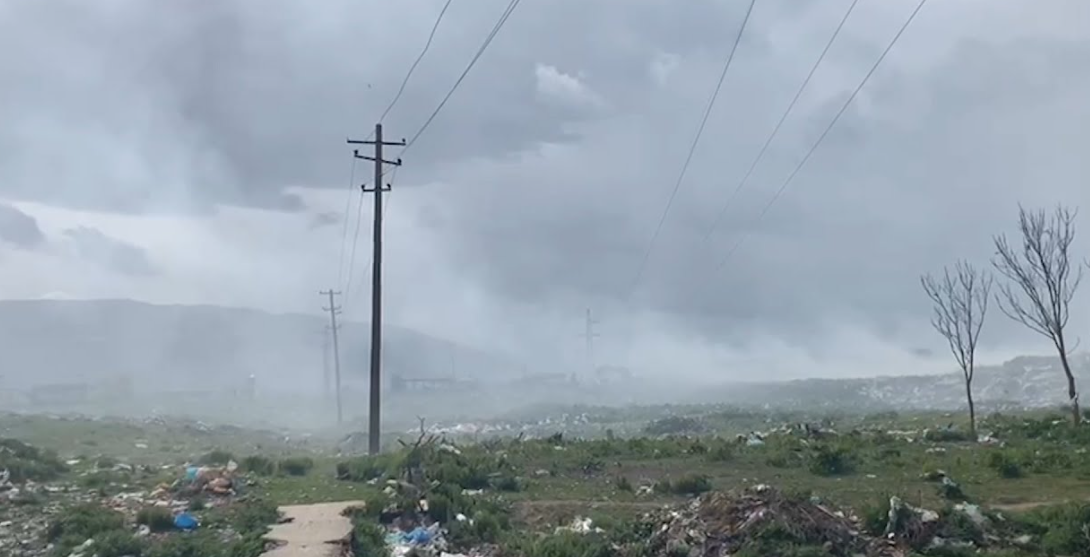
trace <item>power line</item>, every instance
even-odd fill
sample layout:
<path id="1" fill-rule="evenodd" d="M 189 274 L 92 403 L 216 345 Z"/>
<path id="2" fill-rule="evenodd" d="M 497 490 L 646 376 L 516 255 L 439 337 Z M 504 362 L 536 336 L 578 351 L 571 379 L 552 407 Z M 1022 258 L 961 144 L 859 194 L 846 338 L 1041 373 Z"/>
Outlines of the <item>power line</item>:
<path id="1" fill-rule="evenodd" d="M 347 244 L 347 236 L 349 225 L 350 210 L 352 197 L 355 187 L 355 179 L 356 159 L 353 158 L 351 164 L 350 177 L 343 218 L 342 237 L 338 267 L 337 279 L 337 283 L 340 284 L 344 276 L 345 251 Z M 362 202 L 362 194 L 361 196 L 361 204 Z"/>
<path id="2" fill-rule="evenodd" d="M 634 280 L 628 292 L 628 296 L 632 295 L 641 279 L 651 254 L 682 183 L 703 133 L 735 55 L 736 51 L 748 22 L 756 0 L 751 1 L 725 63 L 711 97 L 705 110 L 700 124 L 689 149 L 683 165 L 654 231 L 650 242 L 643 255 Z"/>
<path id="3" fill-rule="evenodd" d="M 804 166 L 862 89 L 925 4 L 928 0 L 921 0 L 861 81 L 833 118 L 814 144 L 785 180 L 759 214 L 753 224 L 758 224 L 764 217 Z M 734 254 L 750 233 L 746 231 L 727 253 L 716 268 L 716 271 L 720 270 Z"/>
<path id="4" fill-rule="evenodd" d="M 413 72 L 424 57 L 430 47 L 442 20 L 453 0 L 447 0 L 443 6 L 435 21 L 425 44 L 423 48 L 407 72 L 395 96 L 379 118 L 379 122 L 383 121 L 393 107 L 401 97 Z"/>
<path id="5" fill-rule="evenodd" d="M 360 231 L 362 219 L 362 214 L 364 202 L 364 196 L 361 192 L 356 214 L 356 223 L 351 246 L 347 275 L 345 281 L 345 295 L 344 299 L 347 301 L 351 299 L 350 296 L 354 263 Z M 364 183 L 361 188 L 366 187 Z"/>
<path id="6" fill-rule="evenodd" d="M 521 0 L 511 0 L 507 7 L 463 72 L 422 126 L 405 145 L 402 154 L 410 147 L 429 126 L 448 101 L 490 44 Z M 435 34 L 452 0 L 447 0 L 439 14 L 423 49 L 408 71 L 397 93 L 380 118 L 380 123 L 400 98 L 414 70 L 430 47 Z M 364 141 L 370 141 L 374 136 L 373 130 Z M 384 205 L 388 204 L 391 197 L 387 196 Z M 346 202 L 346 219 L 348 210 L 349 202 Z M 356 233 L 358 234 L 359 226 L 357 219 Z M 357 238 L 353 238 L 353 247 L 357 242 Z M 339 273 L 339 280 L 343 275 L 343 271 Z M 383 171 L 383 176 L 391 170 Z M 352 271 L 350 266 L 349 277 L 351 277 Z M 350 286 L 346 286 L 346 291 L 350 290 Z M 342 261 L 344 248 L 342 244 Z"/>
<path id="7" fill-rule="evenodd" d="M 429 126 L 442 109 L 485 51 L 521 1 L 522 0 L 511 0 L 507 7 L 467 66 L 439 104 L 426 120 L 419 130 L 409 139 L 402 153 L 410 148 Z"/>
<path id="8" fill-rule="evenodd" d="M 852 0 L 847 10 L 807 75 L 777 123 L 743 176 L 713 221 L 701 243 L 706 243 L 725 215 L 733 200 L 745 185 L 766 153 L 769 147 L 790 114 L 798 102 L 813 77 L 853 11 L 859 0 Z"/>
<path id="9" fill-rule="evenodd" d="M 423 48 L 409 68 L 401 83 L 397 92 L 377 121 L 381 123 L 401 98 L 413 73 L 428 52 L 440 25 L 453 0 L 446 0 L 434 23 Z M 339 264 L 338 283 L 344 278 L 344 252 L 347 241 L 348 220 L 352 194 L 355 188 L 354 179 L 354 173 L 356 160 L 353 156 L 352 163 L 352 177 L 350 181 L 348 197 L 345 206 L 345 223 L 342 234 L 341 260 Z M 353 239 L 350 260 L 354 261 L 356 247 L 362 216 L 363 196 L 361 195 L 359 206 L 357 210 L 357 222 Z M 350 261 L 347 281 L 345 287 L 345 299 L 349 300 L 348 294 L 351 288 L 351 279 L 353 272 L 353 265 Z M 374 134 L 373 129 L 366 139 L 371 140 Z"/>

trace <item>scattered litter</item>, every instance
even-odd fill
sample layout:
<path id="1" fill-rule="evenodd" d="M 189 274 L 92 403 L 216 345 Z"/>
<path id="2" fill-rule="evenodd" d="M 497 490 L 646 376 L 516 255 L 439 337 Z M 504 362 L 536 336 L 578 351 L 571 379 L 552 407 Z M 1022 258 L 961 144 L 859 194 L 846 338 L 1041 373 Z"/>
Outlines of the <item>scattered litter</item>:
<path id="1" fill-rule="evenodd" d="M 583 534 L 594 532 L 595 533 L 601 533 L 605 531 L 598 527 L 593 526 L 593 522 L 591 518 L 576 517 L 570 525 L 557 527 L 555 532 L 561 532 L 566 531 Z"/>

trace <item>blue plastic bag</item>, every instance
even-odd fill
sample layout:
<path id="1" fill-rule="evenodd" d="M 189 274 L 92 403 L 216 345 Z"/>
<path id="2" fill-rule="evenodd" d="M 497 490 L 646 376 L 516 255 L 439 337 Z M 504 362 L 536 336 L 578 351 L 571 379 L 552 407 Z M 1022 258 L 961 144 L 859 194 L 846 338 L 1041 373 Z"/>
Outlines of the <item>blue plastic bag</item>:
<path id="1" fill-rule="evenodd" d="M 188 513 L 181 513 L 174 517 L 174 526 L 180 530 L 187 531 L 195 530 L 199 525 L 197 519 Z"/>

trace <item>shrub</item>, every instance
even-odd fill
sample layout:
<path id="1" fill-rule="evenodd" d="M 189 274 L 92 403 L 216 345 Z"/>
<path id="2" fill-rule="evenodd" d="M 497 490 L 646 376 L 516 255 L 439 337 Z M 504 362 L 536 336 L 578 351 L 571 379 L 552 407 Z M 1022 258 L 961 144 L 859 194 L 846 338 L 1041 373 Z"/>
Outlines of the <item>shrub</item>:
<path id="1" fill-rule="evenodd" d="M 197 463 L 201 465 L 216 466 L 220 466 L 228 464 L 233 458 L 233 454 L 225 450 L 215 449 L 202 456 L 198 459 Z"/>
<path id="2" fill-rule="evenodd" d="M 102 506 L 90 504 L 85 504 L 66 508 L 56 515 L 49 524 L 45 532 L 46 540 L 53 543 L 62 551 L 79 545 L 89 538 L 95 538 L 109 532 L 124 530 L 124 518 L 122 514 Z"/>
<path id="3" fill-rule="evenodd" d="M 278 465 L 279 471 L 284 474 L 292 476 L 304 476 L 312 470 L 315 464 L 314 460 L 309 457 L 292 457 L 281 460 Z"/>
<path id="4" fill-rule="evenodd" d="M 953 428 L 943 428 L 924 431 L 924 440 L 931 442 L 946 442 L 950 443 L 963 442 L 971 442 L 975 440 L 969 432 Z"/>
<path id="5" fill-rule="evenodd" d="M 517 492 L 522 491 L 523 487 L 522 483 L 515 475 L 505 474 L 497 478 L 493 482 L 493 486 L 496 490 L 506 492 Z"/>
<path id="6" fill-rule="evenodd" d="M 705 458 L 710 462 L 726 462 L 732 460 L 734 457 L 734 449 L 731 445 L 724 441 L 716 441 L 706 454 Z"/>
<path id="7" fill-rule="evenodd" d="M 277 506 L 263 499 L 254 499 L 233 507 L 230 518 L 230 523 L 236 530 L 244 535 L 254 533 L 265 534 L 269 525 L 276 523 L 280 516 Z"/>
<path id="8" fill-rule="evenodd" d="M 454 521 L 449 524 L 449 540 L 456 548 L 467 549 L 486 544 L 493 544 L 499 541 L 503 532 L 509 530 L 511 525 L 505 516 L 486 511 L 477 513 L 471 521 Z"/>
<path id="9" fill-rule="evenodd" d="M 890 496 L 882 496 L 873 503 L 863 506 L 859 512 L 860 523 L 864 531 L 875 536 L 883 535 L 888 522 L 890 507 Z"/>
<path id="10" fill-rule="evenodd" d="M 226 543 L 212 532 L 203 532 L 199 531 L 182 536 L 167 536 L 157 543 L 150 546 L 144 553 L 140 554 L 144 557 L 258 557 L 265 547 L 259 538 L 247 537 Z"/>
<path id="11" fill-rule="evenodd" d="M 146 507 L 137 512 L 136 519 L 136 523 L 142 525 L 147 525 L 152 532 L 164 532 L 172 530 L 174 526 L 174 522 L 173 515 L 170 510 L 162 507 Z"/>
<path id="12" fill-rule="evenodd" d="M 827 445 L 817 445 L 810 453 L 808 457 L 808 467 L 811 473 L 821 476 L 838 476 L 851 474 L 855 470 L 854 456 L 848 447 L 834 447 Z"/>
<path id="13" fill-rule="evenodd" d="M 47 481 L 55 479 L 69 469 L 59 458 L 55 453 L 37 448 L 17 440 L 13 439 L 0 438 L 0 470 L 6 469 L 10 474 L 10 480 L 16 483 L 21 483 L 27 480 L 38 481 Z"/>
<path id="14" fill-rule="evenodd" d="M 611 557 L 616 554 L 608 541 L 603 536 L 596 534 L 584 534 L 563 531 L 542 537 L 525 537 L 521 536 L 510 541 L 507 545 L 505 554 L 509 553 L 526 557 Z"/>
<path id="15" fill-rule="evenodd" d="M 386 543 L 386 532 L 379 524 L 364 517 L 354 516 L 353 521 L 353 529 L 350 546 L 354 555 L 373 557 L 387 557 L 391 554 Z"/>
<path id="16" fill-rule="evenodd" d="M 120 462 L 115 458 L 105 455 L 98 458 L 95 463 L 96 468 L 101 469 L 110 469 L 116 466 Z"/>
<path id="17" fill-rule="evenodd" d="M 145 545 L 144 541 L 123 530 L 111 530 L 95 536 L 94 540 L 94 555 L 98 557 L 129 557 L 142 555 L 145 550 Z"/>
<path id="18" fill-rule="evenodd" d="M 244 472 L 252 473 L 259 476 L 270 476 L 274 474 L 276 466 L 270 458 L 259 455 L 253 455 L 243 458 L 240 464 L 240 470 Z"/>
<path id="19" fill-rule="evenodd" d="M 708 476 L 700 474 L 690 474 L 677 479 L 673 482 L 667 484 L 670 492 L 681 495 L 696 495 L 710 491 L 712 488 L 711 480 Z"/>
<path id="20" fill-rule="evenodd" d="M 1005 451 L 997 451 L 990 454 L 988 460 L 988 466 L 997 472 L 1001 478 L 1012 479 L 1023 477 L 1023 472 L 1020 464 Z"/>
<path id="21" fill-rule="evenodd" d="M 359 482 L 366 482 L 383 477 L 390 472 L 394 464 L 387 455 L 372 457 L 357 457 L 337 463 L 336 468 L 336 477 L 340 480 Z"/>
<path id="22" fill-rule="evenodd" d="M 632 492 L 634 488 L 631 482 L 627 477 L 623 476 L 619 476 L 614 479 L 613 485 L 616 489 L 623 492 Z"/>
<path id="23" fill-rule="evenodd" d="M 1090 531 L 1090 504 L 1080 503 L 1069 503 L 1061 505 L 1041 507 L 1030 512 L 1020 518 L 1020 526 L 1029 533 L 1040 538 L 1041 549 L 1048 555 L 1068 555 L 1080 557 L 1090 557 L 1090 543 L 1086 543 Z"/>

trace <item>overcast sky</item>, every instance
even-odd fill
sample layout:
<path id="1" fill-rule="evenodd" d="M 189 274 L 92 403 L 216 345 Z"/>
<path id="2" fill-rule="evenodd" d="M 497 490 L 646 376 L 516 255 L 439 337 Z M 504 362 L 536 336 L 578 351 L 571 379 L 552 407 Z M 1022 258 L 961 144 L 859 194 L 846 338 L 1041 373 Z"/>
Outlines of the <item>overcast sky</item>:
<path id="1" fill-rule="evenodd" d="M 822 131 L 915 6 L 916 0 L 861 0 L 789 120 L 744 188 L 710 229 L 851 1 L 758 0 L 696 152 L 637 288 L 630 290 L 749 2 L 741 0 L 552 0 L 522 2 L 395 174 L 387 224 L 386 319 L 436 335 L 516 354 L 524 359 L 580 361 L 584 309 L 599 317 L 598 361 L 630 364 L 663 372 L 728 378 L 907 373 L 951 367 L 941 339 L 928 326 L 929 309 L 917 276 L 962 257 L 987 265 L 994 233 L 1012 230 L 1018 204 L 1087 206 L 1090 200 L 1090 4 L 1081 0 L 930 0 L 814 155 L 762 220 L 757 215 Z M 319 288 L 343 289 L 349 318 L 366 315 L 371 211 L 365 206 L 355 257 L 351 257 L 359 189 L 350 189 L 351 151 L 346 136 L 366 137 L 419 54 L 443 0 L 0 1 L 0 297 L 125 297 L 164 303 L 218 303 L 272 310 L 316 312 Z M 474 55 L 508 0 L 454 0 L 424 58 L 384 123 L 388 138 L 412 137 Z M 997 310 L 985 333 L 986 359 L 998 360 L 1018 351 L 1047 351 L 1044 341 L 1006 322 Z M 1076 300 L 1075 334 L 1090 337 L 1090 291 Z M 367 163 L 355 165 L 355 185 L 371 180 Z M 747 240 L 716 270 L 739 236 Z"/>

